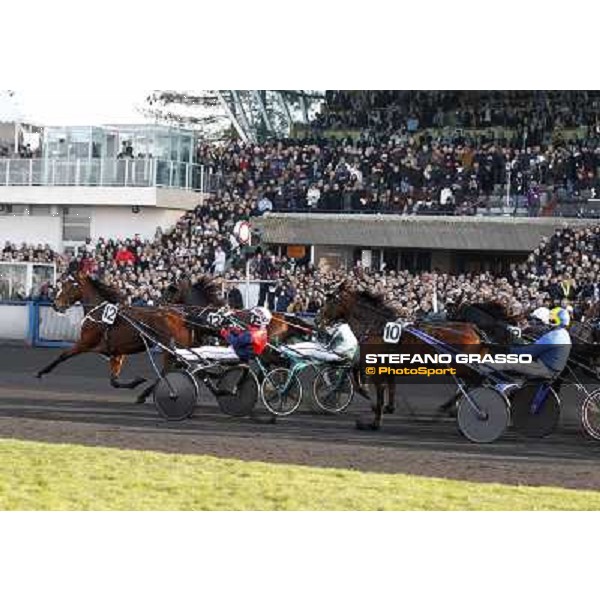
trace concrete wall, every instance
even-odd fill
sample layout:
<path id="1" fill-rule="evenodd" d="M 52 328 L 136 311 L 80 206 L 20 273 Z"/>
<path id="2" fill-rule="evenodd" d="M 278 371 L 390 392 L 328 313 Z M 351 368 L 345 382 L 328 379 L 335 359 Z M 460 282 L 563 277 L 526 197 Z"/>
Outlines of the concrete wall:
<path id="1" fill-rule="evenodd" d="M 0 307 L 0 339 L 13 340 L 23 340 L 27 339 L 29 315 L 28 307 L 26 304 L 20 305 L 6 305 L 2 304 Z"/>
<path id="2" fill-rule="evenodd" d="M 91 231 L 92 240 L 96 240 L 100 237 L 109 238 L 123 238 L 132 237 L 137 233 L 143 238 L 153 239 L 158 226 L 162 227 L 163 231 L 175 224 L 184 211 L 150 207 L 140 207 L 140 212 L 134 214 L 130 207 L 122 207 L 112 206 L 110 207 L 94 207 L 92 212 Z"/>
<path id="3" fill-rule="evenodd" d="M 140 207 L 139 213 L 133 213 L 131 207 L 115 206 L 97 207 L 92 208 L 91 225 L 90 229 L 92 239 L 96 241 L 99 237 L 110 238 L 123 238 L 132 237 L 137 233 L 143 238 L 153 239 L 158 226 L 165 230 L 174 225 L 185 212 L 180 210 L 150 207 Z M 49 244 L 53 249 L 62 250 L 62 213 L 55 216 L 44 216 L 14 215 L 0 216 L 0 246 L 7 241 L 20 244 L 24 242 L 30 244 Z"/>
<path id="4" fill-rule="evenodd" d="M 180 209 L 185 210 L 194 208 L 202 200 L 203 195 L 189 190 L 145 187 L 115 187 L 81 186 L 10 186 L 0 185 L 0 204 L 39 204 L 62 205 L 107 206 L 157 206 L 164 208 Z"/>
<path id="5" fill-rule="evenodd" d="M 54 248 L 58 248 L 62 239 L 62 218 L 57 216 L 27 216 L 8 215 L 6 216 L 0 216 L 0 245 L 3 246 L 6 241 L 18 243 L 41 244 L 49 244 Z"/>

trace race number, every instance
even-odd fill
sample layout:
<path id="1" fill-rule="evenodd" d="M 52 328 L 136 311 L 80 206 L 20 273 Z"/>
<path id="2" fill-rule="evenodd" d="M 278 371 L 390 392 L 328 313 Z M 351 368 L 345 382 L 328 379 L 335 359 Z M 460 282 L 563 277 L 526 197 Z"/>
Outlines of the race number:
<path id="1" fill-rule="evenodd" d="M 222 314 L 218 313 L 209 313 L 207 316 L 207 320 L 208 324 L 214 327 L 217 327 L 221 325 L 223 321 L 223 318 Z"/>
<path id="2" fill-rule="evenodd" d="M 514 326 L 509 326 L 511 325 L 507 326 L 507 329 L 509 333 L 513 339 L 520 339 L 522 336 L 522 331 L 520 327 Z"/>
<path id="3" fill-rule="evenodd" d="M 102 322 L 108 325 L 113 325 L 116 319 L 118 312 L 118 307 L 113 304 L 106 304 L 103 311 L 102 316 Z"/>
<path id="4" fill-rule="evenodd" d="M 398 343 L 401 337 L 402 331 L 402 327 L 400 323 L 394 322 L 388 322 L 385 326 L 383 335 L 383 339 L 385 343 L 393 344 Z"/>

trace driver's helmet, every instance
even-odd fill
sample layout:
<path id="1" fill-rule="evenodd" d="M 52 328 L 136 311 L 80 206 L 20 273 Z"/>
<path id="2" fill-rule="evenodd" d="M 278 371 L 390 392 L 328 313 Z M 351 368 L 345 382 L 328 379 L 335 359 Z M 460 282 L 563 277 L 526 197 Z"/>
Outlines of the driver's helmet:
<path id="1" fill-rule="evenodd" d="M 540 307 L 531 313 L 531 317 L 536 319 L 547 325 L 551 324 L 550 323 L 551 310 L 546 307 Z"/>
<path id="2" fill-rule="evenodd" d="M 254 326 L 261 327 L 267 327 L 271 321 L 272 316 L 271 312 L 267 308 L 258 306 L 251 309 L 250 314 L 250 324 Z"/>
<path id="3" fill-rule="evenodd" d="M 570 326 L 571 318 L 569 310 L 559 307 L 553 309 L 550 313 L 550 324 L 554 326 L 566 327 Z"/>

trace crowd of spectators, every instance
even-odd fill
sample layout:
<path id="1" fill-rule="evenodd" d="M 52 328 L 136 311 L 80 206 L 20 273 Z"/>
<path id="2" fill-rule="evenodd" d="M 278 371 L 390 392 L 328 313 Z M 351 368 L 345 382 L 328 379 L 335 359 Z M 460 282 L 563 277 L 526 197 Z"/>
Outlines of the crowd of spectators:
<path id="1" fill-rule="evenodd" d="M 583 127 L 595 130 L 600 123 L 598 116 L 600 109 L 600 91 L 392 91 L 327 91 L 325 106 L 313 126 L 319 129 L 357 129 L 368 130 L 377 135 L 400 131 L 415 132 L 423 129 L 448 127 L 481 129 L 499 127 L 511 129 L 519 141 L 535 145 L 550 142 L 554 132 L 564 129 Z"/>
<path id="2" fill-rule="evenodd" d="M 74 260 L 78 266 L 115 286 L 132 304 L 151 305 L 158 303 L 167 287 L 187 276 L 193 279 L 207 272 L 222 280 L 224 289 L 234 287 L 226 281 L 244 279 L 244 261 L 233 231 L 236 222 L 273 210 L 392 212 L 404 214 L 473 214 L 510 179 L 512 196 L 524 199 L 530 215 L 549 214 L 562 192 L 568 197 L 596 198 L 600 163 L 600 137 L 595 116 L 600 113 L 600 92 L 375 92 L 328 92 L 326 110 L 316 127 L 361 127 L 361 135 L 335 139 L 316 133 L 312 137 L 268 141 L 258 144 L 237 141 L 198 147 L 197 161 L 211 170 L 216 185 L 214 197 L 185 214 L 169 232 L 158 231 L 153 239 L 101 239 L 93 245 L 90 240 Z M 275 256 L 266 249 L 252 260 L 252 276 L 261 280 L 259 302 L 281 311 L 317 312 L 328 290 L 350 275 L 360 284 L 399 303 L 408 316 L 432 310 L 434 288 L 440 302 L 474 301 L 500 297 L 527 310 L 540 303 L 561 300 L 566 286 L 568 299 L 596 293 L 600 270 L 599 228 L 579 230 L 563 229 L 542 244 L 523 265 L 514 265 L 504 278 L 486 272 L 461 274 L 372 271 L 357 265 L 349 274 L 340 269 L 318 269 L 307 260 Z M 447 125 L 467 127 L 508 127 L 521 131 L 516 140 L 474 140 L 459 132 L 443 138 L 440 128 Z M 70 260 L 55 256 L 49 248 L 5 244 L 2 261 L 59 261 L 63 269 Z M 563 141 L 555 135 L 561 128 L 588 126 L 586 141 Z M 133 158 L 135 150 L 125 142 L 120 156 Z"/>
<path id="3" fill-rule="evenodd" d="M 510 169 L 511 199 L 520 198 L 520 206 L 529 208 L 528 214 L 535 216 L 546 206 L 551 213 L 558 199 L 596 198 L 599 193 L 600 137 L 581 142 L 576 141 L 554 145 L 519 148 L 493 143 L 475 146 L 463 139 L 442 141 L 427 135 L 419 138 L 411 136 L 396 136 L 377 142 L 351 138 L 339 139 L 312 138 L 283 140 L 256 144 L 245 144 L 238 141 L 220 146 L 206 146 L 200 149 L 198 160 L 211 169 L 218 184 L 218 194 L 231 202 L 256 202 L 260 210 L 302 210 L 311 211 L 393 212 L 403 214 L 476 214 L 492 196 L 503 199 Z"/>
<path id="4" fill-rule="evenodd" d="M 0 262 L 24 262 L 51 263 L 55 261 L 57 254 L 48 244 L 38 244 L 36 245 L 23 243 L 17 245 L 6 241 L 0 252 Z"/>
<path id="5" fill-rule="evenodd" d="M 398 307 L 401 313 L 408 317 L 425 316 L 435 309 L 448 308 L 463 301 L 473 302 L 500 301 L 513 313 L 530 312 L 541 305 L 552 306 L 573 303 L 581 310 L 589 303 L 600 300 L 600 227 L 571 228 L 564 227 L 557 230 L 552 237 L 543 239 L 523 264 L 513 264 L 505 275 L 495 275 L 487 271 L 456 274 L 433 272 L 414 273 L 391 270 L 372 271 L 357 264 L 350 272 L 337 268 L 317 269 L 312 265 L 284 257 L 276 257 L 267 253 L 261 260 L 271 262 L 276 285 L 270 286 L 274 291 L 265 300 L 271 308 L 282 311 L 315 313 L 324 304 L 327 293 L 349 277 L 359 288 L 380 294 Z"/>
<path id="6" fill-rule="evenodd" d="M 600 299 L 600 227 L 571 228 L 564 226 L 548 239 L 543 239 L 524 263 L 511 265 L 509 272 L 501 276 L 486 272 L 454 274 L 435 272 L 414 273 L 386 269 L 375 271 L 357 264 L 349 272 L 339 268 L 317 268 L 306 258 L 300 260 L 276 255 L 268 250 L 258 252 L 251 261 L 251 276 L 268 282 L 261 285 L 259 303 L 281 312 L 316 313 L 324 303 L 328 292 L 348 277 L 358 286 L 380 294 L 394 303 L 406 317 L 422 316 L 431 312 L 436 301 L 438 309 L 465 301 L 501 300 L 514 312 L 530 311 L 541 305 L 553 305 L 568 302 L 580 305 Z M 248 218 L 256 207 L 249 203 L 232 210 L 223 202 L 199 206 L 185 215 L 169 233 L 158 230 L 154 240 L 143 240 L 138 236 L 125 240 L 99 240 L 97 244 L 88 243 L 77 257 L 59 256 L 47 247 L 5 244 L 2 254 L 2 261 L 58 262 L 60 270 L 66 270 L 69 261 L 113 286 L 133 305 L 154 305 L 160 302 L 167 287 L 187 276 L 193 283 L 200 274 L 211 273 L 222 286 L 225 296 L 240 286 L 228 282 L 244 279 L 244 264 L 239 245 L 232 233 L 235 221 Z M 52 289 L 45 285 L 42 296 L 52 298 Z M 239 304 L 242 295 L 237 291 L 235 296 Z"/>

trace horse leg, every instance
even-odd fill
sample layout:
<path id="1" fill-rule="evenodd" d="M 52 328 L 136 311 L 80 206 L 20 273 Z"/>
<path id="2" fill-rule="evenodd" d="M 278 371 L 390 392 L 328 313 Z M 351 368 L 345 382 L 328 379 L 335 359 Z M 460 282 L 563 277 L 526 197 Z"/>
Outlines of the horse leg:
<path id="1" fill-rule="evenodd" d="M 392 414 L 396 411 L 395 390 L 395 383 L 390 383 L 386 385 L 387 393 L 387 401 L 385 404 L 385 414 Z"/>
<path id="2" fill-rule="evenodd" d="M 383 417 L 384 407 L 385 404 L 384 399 L 384 388 L 382 384 L 377 384 L 376 389 L 376 393 L 377 397 L 376 404 L 373 410 L 375 414 L 374 419 L 370 422 L 367 423 L 357 420 L 356 424 L 356 428 L 360 430 L 368 430 L 375 431 L 380 429 Z"/>
<path id="3" fill-rule="evenodd" d="M 452 417 L 456 416 L 456 406 L 458 401 L 461 396 L 461 392 L 457 389 L 454 395 L 448 400 L 441 405 L 437 410 L 437 414 L 440 416 L 445 416 Z"/>
<path id="4" fill-rule="evenodd" d="M 125 359 L 124 355 L 110 356 L 110 367 L 111 375 L 110 382 L 113 387 L 120 389 L 133 389 L 146 381 L 146 379 L 139 376 L 128 382 L 121 382 L 119 378 Z"/>
<path id="5" fill-rule="evenodd" d="M 136 399 L 135 404 L 144 404 L 149 396 L 152 394 L 159 382 L 160 378 L 156 378 L 150 385 L 143 389 Z M 171 355 L 165 352 L 163 360 L 163 367 L 160 374 L 161 376 L 165 375 L 171 365 Z"/>
<path id="6" fill-rule="evenodd" d="M 39 371 L 36 375 L 37 378 L 40 378 L 44 375 L 52 371 L 56 366 L 69 359 L 85 351 L 86 350 L 82 350 L 76 343 L 76 345 L 63 352 L 53 361 L 45 367 Z"/>
<path id="7" fill-rule="evenodd" d="M 370 400 L 370 396 L 367 390 L 365 385 L 362 383 L 360 375 L 361 374 L 359 365 L 355 365 L 352 369 L 353 384 L 355 384 L 355 388 L 356 392 L 365 398 Z"/>

